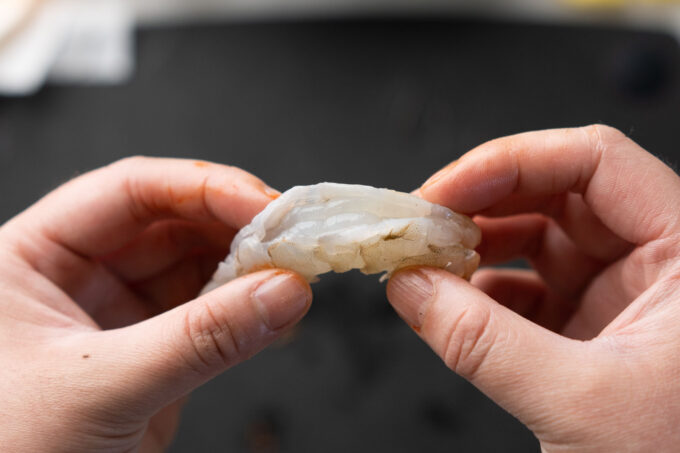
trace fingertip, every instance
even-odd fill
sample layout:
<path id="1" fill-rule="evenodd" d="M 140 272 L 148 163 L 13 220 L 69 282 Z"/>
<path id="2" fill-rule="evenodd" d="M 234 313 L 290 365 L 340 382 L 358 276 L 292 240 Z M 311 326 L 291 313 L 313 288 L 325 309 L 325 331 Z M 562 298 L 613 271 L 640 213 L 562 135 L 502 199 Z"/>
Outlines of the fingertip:
<path id="1" fill-rule="evenodd" d="M 281 192 L 271 187 L 258 177 L 248 171 L 235 167 L 230 167 L 244 176 L 244 178 L 254 190 L 258 197 L 262 199 L 266 203 L 276 199 L 281 195 Z"/>
<path id="2" fill-rule="evenodd" d="M 470 215 L 481 212 L 490 207 L 511 194 L 516 187 L 517 179 L 517 171 L 504 159 L 479 159 L 471 157 L 450 170 L 433 184 L 423 190 L 423 194 L 427 199 L 449 207 L 455 211 Z"/>
<path id="3" fill-rule="evenodd" d="M 495 275 L 494 270 L 489 268 L 483 268 L 478 270 L 471 276 L 470 283 L 474 286 L 479 288 L 483 288 L 494 281 Z"/>
<path id="4" fill-rule="evenodd" d="M 251 297 L 258 313 L 269 330 L 275 331 L 288 327 L 301 319 L 310 307 L 312 299 L 312 292 L 308 283 L 297 273 L 285 270 L 268 271 L 268 276 L 257 284 L 251 293 Z"/>
<path id="5" fill-rule="evenodd" d="M 272 201 L 280 196 L 280 192 L 270 187 L 257 177 L 241 169 L 226 166 L 221 170 L 206 174 L 206 178 L 212 176 L 204 186 L 206 203 L 210 206 L 214 206 L 216 216 L 221 220 L 237 228 L 241 228 L 251 222 L 253 218 Z"/>
<path id="6" fill-rule="evenodd" d="M 262 183 L 264 187 L 263 186 L 262 190 L 266 197 L 268 197 L 270 200 L 274 200 L 278 198 L 281 194 L 281 192 L 273 188 L 272 188 L 264 183 Z"/>
<path id="7" fill-rule="evenodd" d="M 428 308 L 435 298 L 441 297 L 440 291 L 442 281 L 449 281 L 455 284 L 466 281 L 456 275 L 441 269 L 423 266 L 405 268 L 395 272 L 389 280 L 386 288 L 387 298 L 404 321 L 418 332 L 422 325 Z"/>
<path id="8" fill-rule="evenodd" d="M 459 164 L 460 160 L 455 160 L 450 163 L 438 171 L 433 175 L 422 185 L 422 189 L 426 189 L 437 184 L 440 180 L 444 178 Z"/>
<path id="9" fill-rule="evenodd" d="M 475 163 L 470 164 L 469 159 L 463 161 L 459 159 L 444 167 L 427 180 L 419 189 L 419 196 L 433 203 L 445 206 L 457 212 L 470 215 L 481 210 L 491 203 L 486 195 L 489 189 L 489 179 L 487 175 L 488 169 L 481 171 Z"/>

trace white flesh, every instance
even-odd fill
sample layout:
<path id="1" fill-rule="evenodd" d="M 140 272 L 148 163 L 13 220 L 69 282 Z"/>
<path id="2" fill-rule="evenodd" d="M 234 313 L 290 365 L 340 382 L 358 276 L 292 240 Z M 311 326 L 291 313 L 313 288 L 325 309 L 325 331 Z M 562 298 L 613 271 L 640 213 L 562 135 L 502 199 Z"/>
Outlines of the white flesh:
<path id="1" fill-rule="evenodd" d="M 321 183 L 310 186 L 296 186 L 285 192 L 255 217 L 250 224 L 241 229 L 232 242 L 230 255 L 219 266 L 212 279 L 202 292 L 208 291 L 246 273 L 268 268 L 282 268 L 296 271 L 311 282 L 318 281 L 317 275 L 331 271 L 340 272 L 357 269 L 366 274 L 385 273 L 381 281 L 397 269 L 415 265 L 440 267 L 467 279 L 478 266 L 479 256 L 474 250 L 481 240 L 480 230 L 469 218 L 406 193 L 360 185 Z"/>

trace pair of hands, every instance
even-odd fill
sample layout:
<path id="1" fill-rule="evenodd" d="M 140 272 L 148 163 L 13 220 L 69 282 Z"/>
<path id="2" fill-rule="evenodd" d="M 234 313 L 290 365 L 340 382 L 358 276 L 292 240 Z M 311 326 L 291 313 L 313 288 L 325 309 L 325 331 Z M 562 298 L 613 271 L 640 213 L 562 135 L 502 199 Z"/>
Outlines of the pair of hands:
<path id="1" fill-rule="evenodd" d="M 424 198 L 474 216 L 484 235 L 479 251 L 485 265 L 527 256 L 534 271 L 481 269 L 470 283 L 438 269 L 422 268 L 398 271 L 387 285 L 388 298 L 397 311 L 454 371 L 466 378 L 528 426 L 538 438 L 544 451 L 670 451 L 680 442 L 680 359 L 680 210 L 680 180 L 674 172 L 617 131 L 604 126 L 533 132 L 487 142 L 439 172 L 416 192 Z M 0 395 L 0 444 L 17 451 L 159 451 L 168 446 L 176 427 L 183 395 L 266 346 L 303 316 L 312 301 L 310 288 L 297 274 L 276 269 L 247 275 L 191 301 L 227 251 L 232 236 L 278 194 L 252 175 L 231 167 L 180 160 L 132 158 L 82 176 L 61 187 L 0 228 L 0 379 L 8 390 Z"/>

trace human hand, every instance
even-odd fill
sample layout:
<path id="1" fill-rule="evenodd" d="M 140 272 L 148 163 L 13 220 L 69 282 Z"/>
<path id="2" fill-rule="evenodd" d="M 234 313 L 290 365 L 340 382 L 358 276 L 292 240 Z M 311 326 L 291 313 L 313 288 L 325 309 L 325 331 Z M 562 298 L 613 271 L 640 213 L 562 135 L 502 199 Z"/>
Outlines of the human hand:
<path id="1" fill-rule="evenodd" d="M 535 270 L 482 269 L 468 282 L 441 270 L 426 268 L 410 269 L 394 274 L 387 287 L 388 298 L 398 312 L 448 365 L 532 429 L 545 452 L 576 451 L 581 452 L 676 451 L 680 442 L 680 181 L 673 171 L 616 130 L 602 125 L 583 128 L 532 132 L 495 140 L 476 148 L 429 179 L 417 192 L 426 199 L 472 215 L 482 230 L 481 264 L 492 264 L 526 256 Z"/>
<path id="2" fill-rule="evenodd" d="M 249 222 L 277 193 L 246 172 L 221 165 L 172 159 L 130 158 L 76 178 L 62 186 L 0 228 L 0 383 L 0 441 L 3 451 L 30 452 L 63 451 L 161 451 L 170 443 L 178 421 L 181 398 L 194 388 L 260 350 L 301 318 L 311 302 L 311 288 L 296 273 L 274 270 L 259 272 L 233 281 L 191 301 L 206 282 L 219 259 L 223 258 L 237 229 Z"/>

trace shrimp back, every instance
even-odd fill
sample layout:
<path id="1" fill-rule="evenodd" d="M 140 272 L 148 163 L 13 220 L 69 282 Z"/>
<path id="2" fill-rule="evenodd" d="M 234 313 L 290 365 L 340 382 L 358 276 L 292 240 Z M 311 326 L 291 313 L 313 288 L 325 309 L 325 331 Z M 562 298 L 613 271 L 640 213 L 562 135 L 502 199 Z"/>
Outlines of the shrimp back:
<path id="1" fill-rule="evenodd" d="M 406 193 L 360 185 L 322 183 L 314 185 L 293 187 L 272 202 L 235 236 L 229 253 L 202 292 L 208 291 L 246 273 L 268 268 L 282 268 L 296 271 L 310 282 L 318 281 L 318 275 L 332 271 L 341 272 L 357 269 L 366 274 L 384 273 L 381 282 L 397 269 L 415 265 L 424 265 L 442 268 L 464 278 L 469 278 L 479 264 L 479 256 L 474 250 L 481 240 L 480 230 L 468 217 Z"/>

